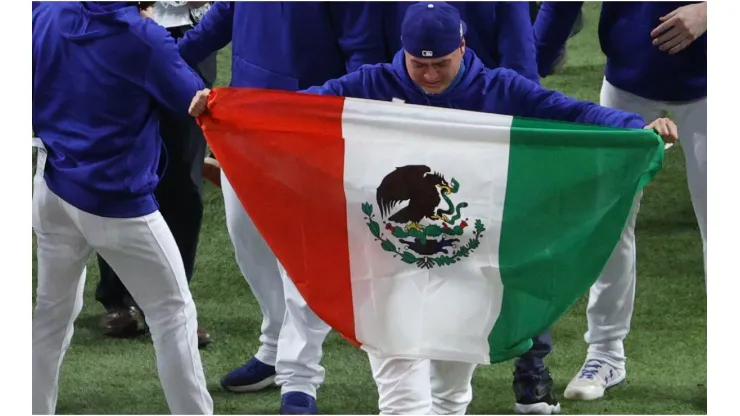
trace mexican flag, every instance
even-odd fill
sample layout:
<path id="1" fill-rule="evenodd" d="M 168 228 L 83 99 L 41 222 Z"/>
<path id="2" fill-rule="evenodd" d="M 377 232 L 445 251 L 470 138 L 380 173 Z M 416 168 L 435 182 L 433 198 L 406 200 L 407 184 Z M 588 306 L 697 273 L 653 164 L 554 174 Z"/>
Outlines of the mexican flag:
<path id="1" fill-rule="evenodd" d="M 415 357 L 486 364 L 514 358 L 532 347 L 530 338 L 550 327 L 596 280 L 620 237 L 635 196 L 663 166 L 663 142 L 654 131 L 605 128 L 397 103 L 250 89 L 216 88 L 209 99 L 210 112 L 199 120 L 210 146 L 252 220 L 314 312 L 351 342 L 378 356 Z"/>

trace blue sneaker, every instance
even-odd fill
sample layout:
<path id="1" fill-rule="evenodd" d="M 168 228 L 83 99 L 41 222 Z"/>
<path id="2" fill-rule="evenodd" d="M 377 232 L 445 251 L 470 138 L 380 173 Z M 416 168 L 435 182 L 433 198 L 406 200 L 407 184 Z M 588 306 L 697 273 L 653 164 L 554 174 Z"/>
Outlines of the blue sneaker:
<path id="1" fill-rule="evenodd" d="M 280 415 L 301 415 L 318 414 L 318 411 L 315 398 L 302 392 L 289 392 L 282 395 L 282 401 L 280 411 Z"/>
<path id="2" fill-rule="evenodd" d="M 267 365 L 255 358 L 251 358 L 247 363 L 240 367 L 233 370 L 221 379 L 221 386 L 226 390 L 233 392 L 240 393 L 253 392 L 262 390 L 275 384 L 276 371 L 274 366 Z"/>

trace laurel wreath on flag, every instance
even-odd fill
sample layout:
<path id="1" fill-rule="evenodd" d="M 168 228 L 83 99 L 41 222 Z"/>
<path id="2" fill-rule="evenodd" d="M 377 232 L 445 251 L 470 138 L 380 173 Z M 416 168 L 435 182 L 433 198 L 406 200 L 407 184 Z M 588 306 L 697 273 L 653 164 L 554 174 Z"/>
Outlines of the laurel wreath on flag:
<path id="1" fill-rule="evenodd" d="M 485 231 L 485 227 L 480 219 L 475 220 L 473 236 L 467 243 L 461 246 L 450 255 L 443 255 L 434 257 L 426 256 L 419 256 L 408 250 L 402 250 L 382 233 L 379 223 L 374 219 L 373 206 L 369 203 L 362 203 L 362 210 L 365 215 L 366 224 L 376 241 L 380 241 L 382 249 L 389 252 L 394 253 L 394 257 L 400 256 L 400 259 L 407 264 L 416 264 L 417 267 L 430 269 L 436 266 L 441 266 L 453 264 L 470 255 L 480 244 L 480 239 Z M 441 229 L 443 234 L 455 235 L 461 235 L 462 231 L 443 230 L 438 226 L 430 226 L 424 228 L 422 238 L 439 236 Z M 466 224 L 463 220 L 463 226 L 457 226 L 454 228 L 465 228 Z M 390 229 L 388 223 L 386 229 Z M 394 229 L 401 227 L 394 227 Z"/>

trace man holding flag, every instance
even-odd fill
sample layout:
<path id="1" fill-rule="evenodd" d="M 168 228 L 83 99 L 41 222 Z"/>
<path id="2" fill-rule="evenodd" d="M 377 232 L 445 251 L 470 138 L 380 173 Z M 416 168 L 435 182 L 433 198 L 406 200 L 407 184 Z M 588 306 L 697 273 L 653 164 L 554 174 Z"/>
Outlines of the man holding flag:
<path id="1" fill-rule="evenodd" d="M 363 64 L 382 62 L 384 58 L 382 34 L 379 29 L 382 25 L 381 4 L 372 2 L 216 2 L 197 27 L 187 33 L 178 45 L 182 58 L 194 66 L 215 51 L 232 42 L 232 87 L 247 87 L 294 91 L 318 84 L 353 71 Z M 323 354 L 322 344 L 330 329 L 308 306 L 282 268 L 244 210 L 227 177 L 222 175 L 220 181 L 223 193 L 227 226 L 235 251 L 237 263 L 260 306 L 263 316 L 259 349 L 254 356 L 222 378 L 221 384 L 224 389 L 238 393 L 255 392 L 275 384 L 281 385 L 282 400 L 281 414 L 317 413 L 316 396 L 318 387 L 323 383 L 325 372 L 320 363 Z"/>
<path id="2" fill-rule="evenodd" d="M 648 124 L 639 115 L 601 107 L 595 104 L 567 97 L 558 92 L 548 90 L 508 69 L 486 69 L 473 51 L 465 48 L 465 24 L 455 8 L 443 2 L 422 2 L 409 7 L 401 28 L 403 48 L 396 55 L 392 64 L 381 64 L 364 66 L 352 73 L 304 91 L 311 94 L 328 95 L 386 101 L 398 101 L 411 104 L 514 116 L 590 124 L 615 128 L 653 129 L 667 142 L 674 142 L 677 138 L 676 125 L 664 117 Z M 469 291 L 471 285 L 464 288 L 465 280 L 486 282 L 485 290 L 501 294 L 501 290 L 492 288 L 491 267 L 476 267 L 476 262 L 490 262 L 486 249 L 496 251 L 494 247 L 480 246 L 479 253 L 464 261 L 448 258 L 448 262 L 457 262 L 446 277 L 434 286 L 426 286 L 428 291 L 406 286 L 390 286 L 380 293 L 371 287 L 371 302 L 364 301 L 363 308 L 376 307 L 369 316 L 378 322 L 370 329 L 362 328 L 361 310 L 356 309 L 346 325 L 332 325 L 347 337 L 347 327 L 366 331 L 362 338 L 366 339 L 380 331 L 375 344 L 391 346 L 381 350 L 365 343 L 379 395 L 380 414 L 464 414 L 472 398 L 471 381 L 476 364 L 484 362 L 479 353 L 471 353 L 475 348 L 461 338 L 456 359 L 437 359 L 429 357 L 449 357 L 456 354 L 441 354 L 438 343 L 427 340 L 425 349 L 418 346 L 408 331 L 418 332 L 416 328 L 405 324 L 415 320 L 391 313 L 393 306 L 400 308 L 413 303 L 416 296 L 430 296 L 426 292 L 443 293 L 445 286 L 448 290 L 461 289 L 457 301 L 478 305 L 474 294 Z M 283 244 L 278 230 L 285 226 L 260 215 L 258 226 L 294 279 L 302 279 L 290 270 L 310 269 L 327 257 L 323 242 L 331 240 L 329 235 L 323 235 L 321 245 L 314 240 L 313 246 L 274 246 L 275 243 Z M 395 205 L 382 202 L 394 200 L 393 194 L 412 181 L 417 170 L 424 183 L 436 184 L 444 196 L 456 191 L 459 184 L 454 180 L 448 181 L 439 174 L 430 172 L 425 166 L 407 166 L 387 175 L 378 188 L 378 198 L 381 217 L 385 217 L 384 209 Z M 366 264 L 362 258 L 354 258 L 349 262 L 352 273 L 352 295 L 367 296 L 367 289 L 360 289 L 361 278 L 369 274 L 368 279 L 375 278 L 378 287 L 392 279 L 381 279 L 397 267 L 392 260 Z M 324 160 L 331 151 L 327 144 L 320 150 L 302 157 L 321 158 L 322 168 L 316 171 L 322 185 L 311 188 L 311 200 L 318 206 L 331 197 L 328 171 L 338 164 Z M 424 227 L 418 218 L 425 219 L 424 215 L 418 216 L 409 210 L 400 210 L 386 221 L 385 230 L 395 235 L 412 235 Z M 487 325 L 484 318 L 475 323 L 464 316 L 461 309 L 425 309 L 426 314 L 445 314 L 447 321 L 437 321 L 446 331 L 460 331 L 459 326 Z M 349 111 L 349 105 L 366 106 L 356 115 L 358 121 L 352 128 L 343 126 L 337 134 L 345 139 L 345 146 L 350 145 L 349 138 L 366 125 L 373 110 L 384 111 L 388 107 L 345 101 L 343 111 Z M 534 413 L 547 414 L 560 412 L 559 404 L 547 395 L 540 395 L 543 401 L 518 403 L 515 410 L 519 413 Z M 220 131 L 228 128 L 223 124 L 207 124 L 202 127 L 217 153 L 220 146 L 237 139 L 232 131 L 223 136 Z M 326 127 L 315 127 L 311 123 L 319 123 L 319 109 L 313 107 L 306 118 L 299 117 L 307 132 L 303 135 L 314 134 L 317 141 L 328 139 L 313 130 L 324 132 Z M 341 303 L 341 299 L 329 298 L 327 294 L 314 293 L 312 298 L 324 297 L 319 303 L 308 302 L 319 315 L 330 316 L 337 323 L 345 314 L 343 310 L 324 314 L 321 303 Z M 383 240 L 383 250 L 396 252 L 405 263 L 418 265 L 426 261 L 407 251 L 402 252 L 389 240 Z M 389 118 L 381 134 L 377 130 L 367 144 L 382 148 L 395 127 L 394 120 Z M 203 90 L 195 97 L 190 109 L 191 115 L 198 116 L 206 111 L 210 90 Z M 381 235 L 380 224 L 376 223 L 372 203 L 362 205 L 373 235 Z M 266 148 L 273 150 L 289 141 L 288 126 L 275 133 L 275 141 L 270 141 Z M 241 193 L 240 197 L 251 213 L 257 210 L 268 216 L 265 205 Z M 344 162 L 345 168 L 352 166 L 362 178 L 367 177 L 369 167 L 361 168 L 362 158 Z M 301 234 L 308 237 L 311 222 L 294 216 L 290 230 L 300 225 Z M 408 279 L 399 285 L 408 283 L 418 273 L 425 283 L 439 272 L 404 271 Z M 278 192 L 282 195 L 309 192 L 292 189 L 272 190 L 266 183 L 259 194 L 262 199 L 269 192 Z M 458 112 L 434 112 L 436 132 L 443 128 L 445 119 Z M 287 180 L 295 174 L 291 171 L 274 172 L 270 175 L 259 180 Z M 451 219 L 439 209 L 435 215 L 426 217 L 456 223 L 460 207 L 468 206 L 458 204 L 456 216 Z M 485 230 L 483 223 L 468 224 L 463 220 L 456 228 L 474 227 L 476 236 Z M 387 164 L 403 163 L 392 158 L 415 154 L 410 150 L 403 150 L 402 155 L 386 154 Z M 229 170 L 231 154 L 224 151 L 218 155 L 225 170 Z M 256 124 L 269 122 L 250 118 L 244 122 L 244 128 L 260 129 Z M 397 111 L 417 111 L 419 117 L 430 117 L 431 111 L 421 112 L 409 106 L 399 107 Z M 411 342 L 414 353 L 404 354 L 402 348 L 392 348 L 405 342 Z M 306 187 L 310 185 L 308 171 L 295 178 Z M 350 253 L 363 252 L 365 256 L 375 256 L 362 246 L 356 249 L 350 248 Z M 302 208 L 305 218 L 314 219 L 313 209 Z M 476 120 L 483 123 L 483 118 L 477 120 L 475 113 L 465 113 L 471 124 Z M 292 209 L 274 205 L 269 206 L 277 218 L 277 211 Z M 348 201 L 356 188 L 352 187 L 343 189 Z M 299 247 L 314 254 L 301 256 L 294 251 Z M 251 189 L 251 183 L 235 184 L 239 190 Z M 482 143 L 474 140 L 467 142 L 468 150 Z M 397 223 L 408 223 L 405 229 L 393 226 L 394 216 Z M 461 136 L 462 144 L 454 148 L 462 153 L 466 138 Z M 238 91 L 225 91 L 223 97 L 232 94 L 248 94 Z M 421 141 L 409 139 L 408 146 L 420 145 Z M 272 161 L 261 157 L 259 162 L 271 166 Z M 404 241 L 407 247 L 413 248 L 418 242 Z M 353 152 L 347 147 L 340 152 L 345 156 Z M 222 119 L 227 113 L 213 114 L 213 118 Z M 458 275 L 464 285 L 449 279 Z M 268 114 L 272 115 L 280 107 L 270 107 Z M 303 281 L 301 293 L 310 291 Z M 323 279 L 330 280 L 332 275 L 328 270 Z M 538 326 L 529 337 L 544 329 Z M 477 245 L 469 245 L 467 256 Z M 423 263 L 426 268 L 435 267 L 430 263 Z M 385 114 L 376 114 L 376 117 L 392 117 Z M 445 342 L 454 343 L 447 334 Z M 424 252 L 425 247 L 417 247 L 418 252 Z M 439 341 L 438 333 L 430 338 Z M 333 257 L 330 264 L 336 265 L 337 260 Z M 435 145 L 435 140 L 430 139 L 428 145 Z M 249 149 L 256 153 L 265 149 Z M 373 165 L 380 163 L 380 159 L 374 159 Z M 322 231 L 326 234 L 331 231 L 324 227 Z M 330 214 L 317 209 L 323 216 Z M 404 200 L 402 196 L 396 196 L 395 200 Z M 456 314 L 461 320 L 454 323 Z M 353 183 L 346 176 L 343 181 Z M 455 297 L 455 292 L 445 296 Z M 429 334 L 419 333 L 422 338 Z M 259 172 L 250 171 L 250 176 Z M 589 276 L 597 274 L 591 270 Z M 495 164 L 499 170 L 502 164 Z"/>

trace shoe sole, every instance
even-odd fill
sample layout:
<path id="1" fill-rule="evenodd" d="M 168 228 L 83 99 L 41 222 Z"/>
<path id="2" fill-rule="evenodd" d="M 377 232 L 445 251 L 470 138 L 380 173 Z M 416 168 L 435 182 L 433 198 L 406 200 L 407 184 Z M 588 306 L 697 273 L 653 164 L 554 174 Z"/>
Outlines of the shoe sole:
<path id="1" fill-rule="evenodd" d="M 273 375 L 257 383 L 248 385 L 234 386 L 230 386 L 223 383 L 223 380 L 221 383 L 222 388 L 228 391 L 235 393 L 241 393 L 256 392 L 275 385 L 275 376 Z"/>
<path id="2" fill-rule="evenodd" d="M 624 383 L 626 379 L 626 374 L 625 377 L 615 383 L 611 384 L 604 388 L 599 395 L 590 395 L 586 392 L 584 392 L 567 388 L 564 393 L 564 398 L 569 400 L 580 401 L 592 401 L 597 400 L 603 397 L 607 391 Z"/>
<path id="3" fill-rule="evenodd" d="M 542 403 L 538 403 L 526 405 L 517 403 L 514 408 L 515 414 L 530 415 L 530 414 L 537 415 L 546 415 L 559 414 L 561 411 L 561 407 L 559 403 L 556 405 L 551 405 L 547 403 L 543 402 Z"/>

